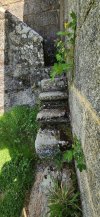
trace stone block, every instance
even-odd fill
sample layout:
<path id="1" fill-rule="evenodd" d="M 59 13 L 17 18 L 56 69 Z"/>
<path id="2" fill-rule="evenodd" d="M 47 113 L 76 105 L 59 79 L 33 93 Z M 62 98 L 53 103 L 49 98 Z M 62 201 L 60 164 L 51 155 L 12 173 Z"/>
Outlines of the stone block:
<path id="1" fill-rule="evenodd" d="M 86 162 L 86 171 L 85 171 L 81 173 L 78 171 L 78 175 L 81 193 L 82 195 L 82 200 L 83 210 L 84 216 L 95 217 L 93 216 L 98 217 L 100 212 L 99 207 L 99 201 L 100 195 L 99 197 L 100 190 L 99 192 L 100 186 L 100 177 L 99 173 L 100 169 L 100 163 L 99 165 L 100 157 L 99 153 L 100 147 L 100 120 L 92 106 L 85 97 L 83 97 L 79 91 L 74 88 L 70 88 L 72 89 L 69 92 L 69 101 L 71 114 L 71 118 L 72 128 L 73 132 L 81 142 Z"/>
<path id="2" fill-rule="evenodd" d="M 23 0 L 19 2 L 17 1 L 14 2 L 13 0 L 13 3 L 9 4 L 8 2 L 8 5 L 4 7 L 8 10 L 10 11 L 8 12 L 10 12 L 18 18 L 23 21 L 24 7 L 24 1 Z"/>
<path id="3" fill-rule="evenodd" d="M 47 129 L 43 129 L 45 130 L 40 129 L 38 132 L 35 143 L 35 146 L 36 152 L 40 158 L 50 158 L 48 157 L 52 158 L 58 153 L 60 152 L 59 144 L 60 140 L 60 136 L 59 131 L 55 130 Z"/>
<path id="4" fill-rule="evenodd" d="M 57 108 L 53 109 L 44 109 L 38 113 L 37 118 L 38 121 L 42 123 L 51 123 L 53 124 L 58 123 L 62 124 L 60 123 L 64 123 L 68 122 L 69 117 L 69 113 L 66 112 L 66 109 L 62 108 Z"/>
<path id="5" fill-rule="evenodd" d="M 0 65 L 3 66 L 4 64 L 5 57 L 4 52 L 3 50 L 0 50 Z"/>
<path id="6" fill-rule="evenodd" d="M 30 88 L 23 90 L 19 91 L 11 92 L 6 93 L 4 98 L 5 100 L 5 109 L 6 111 L 11 107 L 18 105 L 28 105 L 32 106 L 35 105 L 35 97 L 33 93 L 32 92 L 31 88 Z"/>
<path id="7" fill-rule="evenodd" d="M 48 212 L 49 211 L 48 206 L 48 196 L 50 193 L 50 189 L 51 191 L 54 186 L 54 182 L 52 181 L 56 180 L 61 181 L 63 187 L 69 189 L 67 188 L 72 188 L 71 172 L 69 168 L 68 167 L 62 170 L 63 171 L 58 171 L 52 162 L 48 163 L 50 164 L 48 166 L 45 162 L 37 166 L 36 173 L 36 177 L 34 185 L 32 189 L 30 198 L 30 202 L 28 206 L 28 212 L 30 217 L 44 217 L 44 216 L 48 217 L 50 216 Z"/>
<path id="8" fill-rule="evenodd" d="M 4 5 L 10 4 L 17 1 L 15 0 L 0 0 L 0 2 L 3 6 Z"/>
<path id="9" fill-rule="evenodd" d="M 37 14 L 33 16 L 33 20 L 34 26 L 37 26 L 37 22 L 38 24 L 38 26 L 43 26 L 52 25 L 54 24 L 55 26 L 59 23 L 59 19 L 57 11 L 49 11 L 51 12 L 46 12 L 42 13 L 42 12 L 38 14 L 37 12 Z"/>
<path id="10" fill-rule="evenodd" d="M 51 101 L 60 100 L 64 100 L 68 98 L 68 94 L 66 92 L 62 91 L 53 91 L 49 92 L 46 92 L 40 93 L 39 98 L 41 101 Z"/>
<path id="11" fill-rule="evenodd" d="M 81 92 L 84 96 L 86 96 L 89 101 L 92 105 L 95 110 L 99 113 L 100 103 L 99 95 L 98 94 L 100 91 L 100 59 L 99 61 L 100 56 L 100 52 L 99 43 L 100 43 L 99 36 L 100 27 L 99 22 L 99 6 L 91 8 L 91 9 L 84 23 L 78 33 L 76 41 L 76 53 L 75 57 L 76 59 L 76 63 L 75 82 L 74 80 L 75 85 Z"/>
<path id="12" fill-rule="evenodd" d="M 67 85 L 66 82 L 66 78 L 65 80 L 62 78 L 56 78 L 52 81 L 51 79 L 43 79 L 41 82 L 41 88 L 42 92 L 45 91 L 43 92 L 54 91 L 65 90 Z"/>
<path id="13" fill-rule="evenodd" d="M 96 8 L 97 6 L 99 9 L 99 2 L 100 4 L 99 0 L 93 1 L 95 0 L 85 0 L 87 1 L 81 0 L 83 1 L 79 1 L 77 5 L 78 5 L 78 11 L 77 15 L 78 19 L 78 26 L 81 27 L 84 23 L 88 16 L 88 15 L 92 9 Z"/>
<path id="14" fill-rule="evenodd" d="M 39 34 L 45 39 L 54 40 L 57 38 L 57 34 L 56 34 L 59 30 L 60 29 L 59 24 L 58 22 L 55 26 L 55 24 L 43 26 L 34 26 L 34 27 Z M 49 42 L 47 46 L 49 47 Z"/>
<path id="15" fill-rule="evenodd" d="M 59 1 L 57 0 L 36 0 L 38 1 L 32 0 L 27 0 L 29 1 L 25 1 L 24 10 L 24 15 L 28 15 L 32 13 L 35 14 L 37 14 L 39 12 L 44 11 L 42 12 L 48 11 L 52 10 L 51 11 L 55 9 L 59 9 Z M 31 4 L 31 8 L 30 6 Z"/>
<path id="16" fill-rule="evenodd" d="M 2 8 L 0 4 L 0 23 L 1 21 L 1 20 L 5 20 L 5 9 L 3 7 Z"/>

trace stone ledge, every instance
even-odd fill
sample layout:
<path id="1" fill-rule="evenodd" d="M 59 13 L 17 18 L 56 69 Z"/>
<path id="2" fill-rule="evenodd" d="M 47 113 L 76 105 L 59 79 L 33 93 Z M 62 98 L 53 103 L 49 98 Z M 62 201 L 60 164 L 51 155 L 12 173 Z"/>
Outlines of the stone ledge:
<path id="1" fill-rule="evenodd" d="M 64 123 L 68 122 L 69 115 L 68 117 L 69 112 L 67 115 L 66 109 L 59 108 L 57 109 L 44 109 L 38 113 L 37 117 L 37 121 L 42 122 L 40 123 L 44 122 L 42 123 L 46 122 L 49 123 L 47 122 L 52 123 Z"/>
<path id="2" fill-rule="evenodd" d="M 63 100 L 68 98 L 68 94 L 66 92 L 58 91 L 54 91 L 50 92 L 46 92 L 40 93 L 39 98 L 41 101 L 50 101 L 59 100 Z"/>
<path id="3" fill-rule="evenodd" d="M 53 91 L 56 90 L 54 91 L 65 90 L 67 86 L 67 85 L 65 80 L 61 78 L 55 78 L 54 80 L 48 79 L 43 79 L 41 82 L 41 90 L 45 92 L 52 91 Z"/>

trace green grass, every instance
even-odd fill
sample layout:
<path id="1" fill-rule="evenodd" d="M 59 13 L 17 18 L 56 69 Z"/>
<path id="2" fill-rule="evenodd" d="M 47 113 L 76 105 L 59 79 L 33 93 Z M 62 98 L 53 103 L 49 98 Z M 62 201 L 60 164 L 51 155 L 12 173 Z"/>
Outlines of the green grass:
<path id="1" fill-rule="evenodd" d="M 34 143 L 36 135 L 37 129 L 36 117 L 37 113 L 37 108 L 32 109 L 28 107 L 23 106 L 19 106 L 12 109 L 11 111 L 0 117 L 0 217 L 18 217 L 21 215 L 21 211 L 24 203 L 26 191 L 29 190 L 34 179 L 35 171 L 36 156 L 34 148 Z"/>

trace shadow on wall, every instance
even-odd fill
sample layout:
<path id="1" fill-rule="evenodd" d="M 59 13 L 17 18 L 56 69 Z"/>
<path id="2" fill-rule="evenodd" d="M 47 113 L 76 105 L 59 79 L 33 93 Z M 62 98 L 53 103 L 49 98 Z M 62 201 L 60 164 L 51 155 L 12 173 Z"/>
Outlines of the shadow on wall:
<path id="1" fill-rule="evenodd" d="M 23 19 L 25 23 L 37 32 L 43 37 L 44 41 L 43 40 L 44 50 L 44 54 L 45 64 L 46 66 L 53 65 L 53 64 L 55 61 L 55 51 L 54 42 L 56 38 L 56 33 L 59 31 L 60 27 L 60 20 L 59 22 L 60 17 L 59 13 L 60 8 L 59 1 L 57 0 L 25 0 L 24 2 L 24 6 Z"/>

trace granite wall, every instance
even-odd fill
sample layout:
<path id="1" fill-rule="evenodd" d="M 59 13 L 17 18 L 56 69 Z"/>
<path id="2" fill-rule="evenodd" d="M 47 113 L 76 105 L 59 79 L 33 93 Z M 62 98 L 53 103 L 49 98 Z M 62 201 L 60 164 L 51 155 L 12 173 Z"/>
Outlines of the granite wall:
<path id="1" fill-rule="evenodd" d="M 36 102 L 37 101 L 39 81 L 44 77 L 48 77 L 48 72 L 44 67 L 43 44 L 43 40 L 41 36 L 16 17 L 9 12 L 7 11 L 2 10 L 0 14 L 0 23 L 2 28 L 0 28 L 0 41 L 1 39 L 0 48 L 0 72 L 1 70 L 0 77 L 0 107 L 2 111 L 4 110 L 5 112 L 9 108 L 16 105 L 28 105 L 33 106 Z"/>
<path id="2" fill-rule="evenodd" d="M 4 109 L 4 57 L 5 41 L 5 11 L 4 9 L 0 7 L 0 112 L 3 113 Z"/>
<path id="3" fill-rule="evenodd" d="M 42 36 L 45 38 L 46 36 L 46 38 L 52 36 L 50 37 L 55 37 L 56 32 L 59 30 L 59 24 L 60 16 L 59 18 L 60 8 L 60 1 L 58 0 L 20 0 L 0 0 L 0 5 L 4 7 L 4 8 L 23 21 L 29 26 L 36 31 Z"/>
<path id="4" fill-rule="evenodd" d="M 55 59 L 55 54 L 54 41 L 56 38 L 56 33 L 59 31 L 60 27 L 60 5 L 59 0 L 15 0 L 0 0 L 1 5 L 6 9 L 10 11 L 11 13 L 19 18 L 23 21 L 29 26 L 37 32 L 43 37 L 44 41 L 44 51 L 45 65 L 47 65 L 48 66 L 53 64 Z"/>
<path id="5" fill-rule="evenodd" d="M 69 15 L 72 9 L 76 12 L 77 18 L 77 28 L 75 50 L 75 64 L 74 77 L 73 81 L 69 81 L 69 100 L 71 116 L 71 120 L 73 133 L 77 135 L 78 139 L 80 139 L 84 153 L 86 162 L 86 171 L 81 173 L 77 171 L 79 183 L 81 194 L 83 209 L 83 217 L 96 217 L 100 216 L 100 207 L 99 203 L 100 199 L 100 45 L 100 18 L 99 14 L 100 10 L 100 4 L 99 0 L 81 0 L 83 1 L 75 0 L 65 0 L 64 5 L 65 10 L 66 8 L 65 18 L 69 19 Z"/>
<path id="6" fill-rule="evenodd" d="M 22 21 L 23 21 L 24 9 L 24 0 L 0 0 L 0 6 L 4 7 L 5 10 L 7 10 L 17 17 Z"/>

